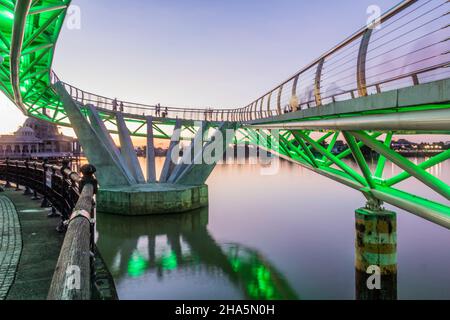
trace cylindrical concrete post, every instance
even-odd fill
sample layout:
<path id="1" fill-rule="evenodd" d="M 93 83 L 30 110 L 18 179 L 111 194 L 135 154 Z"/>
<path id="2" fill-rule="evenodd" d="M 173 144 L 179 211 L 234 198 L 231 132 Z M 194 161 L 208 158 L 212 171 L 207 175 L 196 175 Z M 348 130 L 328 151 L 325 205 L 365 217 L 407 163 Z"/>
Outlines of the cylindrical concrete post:
<path id="1" fill-rule="evenodd" d="M 355 262 L 356 274 L 356 300 L 397 300 L 397 244 L 396 213 L 387 210 L 375 211 L 363 208 L 356 211 L 356 258 Z"/>

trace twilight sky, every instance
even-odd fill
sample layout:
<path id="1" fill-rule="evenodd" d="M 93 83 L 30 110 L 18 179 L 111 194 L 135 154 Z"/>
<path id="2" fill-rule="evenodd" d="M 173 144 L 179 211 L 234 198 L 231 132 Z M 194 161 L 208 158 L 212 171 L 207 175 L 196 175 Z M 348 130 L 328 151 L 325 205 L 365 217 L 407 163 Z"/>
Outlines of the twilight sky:
<path id="1" fill-rule="evenodd" d="M 72 4 L 81 7 L 81 30 L 71 30 L 64 26 L 56 51 L 54 69 L 63 80 L 88 91 L 129 101 L 148 103 L 161 103 L 175 106 L 194 106 L 241 107 L 280 82 L 363 26 L 368 18 L 367 7 L 376 3 L 384 11 L 397 4 L 398 0 L 224 0 L 171 0 L 73 0 Z M 0 107 L 4 110 L 1 122 L 0 133 L 14 131 L 24 118 L 17 109 L 2 95 L 0 99 Z"/>

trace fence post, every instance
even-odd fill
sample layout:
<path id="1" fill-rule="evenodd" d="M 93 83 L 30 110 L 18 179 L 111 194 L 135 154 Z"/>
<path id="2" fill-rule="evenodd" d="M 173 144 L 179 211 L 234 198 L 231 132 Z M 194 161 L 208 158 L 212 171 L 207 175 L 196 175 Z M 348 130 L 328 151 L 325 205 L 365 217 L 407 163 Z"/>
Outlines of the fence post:
<path id="1" fill-rule="evenodd" d="M 44 159 L 43 164 L 43 174 L 42 181 L 43 189 L 42 187 L 43 193 L 43 200 L 40 207 L 45 208 L 49 207 L 49 203 L 47 197 L 47 189 L 46 180 L 47 166 L 48 160 L 46 159 Z"/>
<path id="2" fill-rule="evenodd" d="M 16 176 L 16 187 L 15 191 L 20 191 L 20 183 L 19 168 L 19 164 L 17 160 L 16 162 L 15 168 L 16 170 L 15 174 Z"/>
<path id="3" fill-rule="evenodd" d="M 33 164 L 33 181 L 35 184 L 39 183 L 38 182 L 38 177 L 39 179 L 37 168 L 37 164 L 35 161 Z M 40 200 L 40 196 L 39 198 L 36 188 L 37 190 L 37 185 L 36 185 L 35 185 L 33 189 L 33 195 L 31 199 L 32 200 Z"/>
<path id="4" fill-rule="evenodd" d="M 10 172 L 9 167 L 9 160 L 7 157 L 6 162 L 6 176 L 5 174 L 6 181 L 5 188 L 12 188 L 12 186 L 10 182 L 10 178 L 9 176 Z"/>
<path id="5" fill-rule="evenodd" d="M 57 212 L 56 208 L 55 207 L 55 203 L 53 203 L 57 200 L 53 199 L 55 200 L 50 204 L 51 206 L 51 213 L 49 214 L 48 215 L 49 218 L 55 218 L 60 216 Z M 52 167 L 50 168 L 51 172 L 51 180 L 52 182 L 56 180 L 55 179 L 56 171 L 54 167 Z M 51 189 L 50 187 L 49 189 Z"/>
<path id="6" fill-rule="evenodd" d="M 61 170 L 60 172 L 62 177 L 61 194 L 63 198 L 67 205 L 68 206 L 64 206 L 64 209 L 62 213 L 61 211 L 63 221 L 65 221 L 69 218 L 70 214 L 70 212 L 73 208 L 71 206 L 70 192 L 69 191 L 70 186 L 67 180 L 69 178 L 66 174 L 65 170 L 70 169 L 69 161 L 67 160 L 63 160 Z"/>
<path id="7" fill-rule="evenodd" d="M 32 195 L 32 192 L 28 184 L 25 185 L 25 190 L 23 194 L 23 195 L 28 196 Z M 25 166 L 27 174 L 27 180 L 29 176 L 30 178 L 29 168 L 30 170 L 29 165 L 29 161 L 27 160 L 25 160 Z"/>

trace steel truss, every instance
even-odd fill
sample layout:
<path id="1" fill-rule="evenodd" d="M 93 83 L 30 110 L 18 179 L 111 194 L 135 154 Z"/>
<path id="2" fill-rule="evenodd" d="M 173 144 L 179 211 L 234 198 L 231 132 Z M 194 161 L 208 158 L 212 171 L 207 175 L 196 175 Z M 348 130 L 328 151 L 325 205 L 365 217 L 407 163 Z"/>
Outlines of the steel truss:
<path id="1" fill-rule="evenodd" d="M 412 162 L 391 148 L 391 142 L 395 134 L 394 132 L 346 131 L 331 131 L 327 132 L 303 130 L 261 130 L 247 127 L 239 130 L 243 138 L 239 142 L 257 146 L 290 161 L 297 163 L 304 167 L 352 188 L 362 192 L 367 199 L 369 207 L 376 210 L 385 202 L 410 212 L 435 223 L 450 229 L 450 209 L 448 205 L 450 198 L 450 185 L 430 173 L 430 169 L 442 163 L 450 158 L 450 150 L 443 151 L 417 164 Z M 437 201 L 429 200 L 406 191 L 401 183 L 413 178 L 434 191 Z M 378 155 L 378 159 L 370 160 L 376 166 L 373 170 L 362 150 L 364 146 Z M 386 168 L 387 160 L 399 168 L 401 172 L 393 176 L 388 176 Z M 339 152 L 332 152 L 339 137 L 343 137 L 348 146 Z M 343 160 L 350 156 L 357 164 L 353 167 Z"/>

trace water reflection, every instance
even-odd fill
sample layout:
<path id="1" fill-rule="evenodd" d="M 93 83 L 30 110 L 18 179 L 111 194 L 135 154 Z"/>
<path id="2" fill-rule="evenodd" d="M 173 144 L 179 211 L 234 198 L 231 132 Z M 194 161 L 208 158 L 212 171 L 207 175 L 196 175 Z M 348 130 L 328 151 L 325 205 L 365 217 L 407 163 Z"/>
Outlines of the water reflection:
<path id="1" fill-rule="evenodd" d="M 98 215 L 99 238 L 103 257 L 107 259 L 121 299 L 245 299 L 248 294 L 243 290 L 244 282 L 239 283 L 219 268 L 204 261 L 199 261 L 200 253 L 191 254 L 195 248 L 191 248 L 182 234 L 190 231 L 202 240 L 210 238 L 226 257 L 230 257 L 226 243 L 238 243 L 257 250 L 256 260 L 270 260 L 271 272 L 287 283 L 287 288 L 303 299 L 364 299 L 373 297 L 376 292 L 366 290 L 367 273 L 355 276 L 355 210 L 364 205 L 365 199 L 361 194 L 289 162 L 281 161 L 279 173 L 275 175 L 261 175 L 262 166 L 258 165 L 218 165 L 208 181 L 210 206 L 209 214 L 190 215 L 135 219 Z M 398 285 L 393 283 L 392 297 L 402 299 L 450 299 L 450 251 L 441 244 L 450 242 L 450 234 L 447 230 L 401 210 L 387 206 L 391 210 L 398 213 Z M 430 189 L 410 178 L 398 186 L 404 190 L 432 200 L 444 201 Z M 169 234 L 177 233 L 185 265 L 174 268 L 174 251 L 169 244 Z M 435 168 L 439 178 L 450 183 L 450 160 Z M 386 169 L 388 178 L 400 173 L 399 167 L 387 162 Z M 152 245 L 152 238 L 155 243 L 154 259 L 150 249 Z M 347 162 L 350 166 L 355 167 L 354 162 Z M 240 246 L 239 255 L 245 251 Z M 213 260 L 208 253 L 202 254 Z M 382 288 L 390 288 L 383 283 Z"/>
<path id="2" fill-rule="evenodd" d="M 130 280 L 142 278 L 152 274 L 156 274 L 157 280 L 162 282 L 174 272 L 186 272 L 185 277 L 200 276 L 202 281 L 206 281 L 204 274 L 225 279 L 241 292 L 241 298 L 250 299 L 298 299 L 297 295 L 280 272 L 257 251 L 238 244 L 218 244 L 207 230 L 208 220 L 208 208 L 178 215 L 143 217 L 121 217 L 98 213 L 98 237 L 97 244 L 117 283 Z"/>

